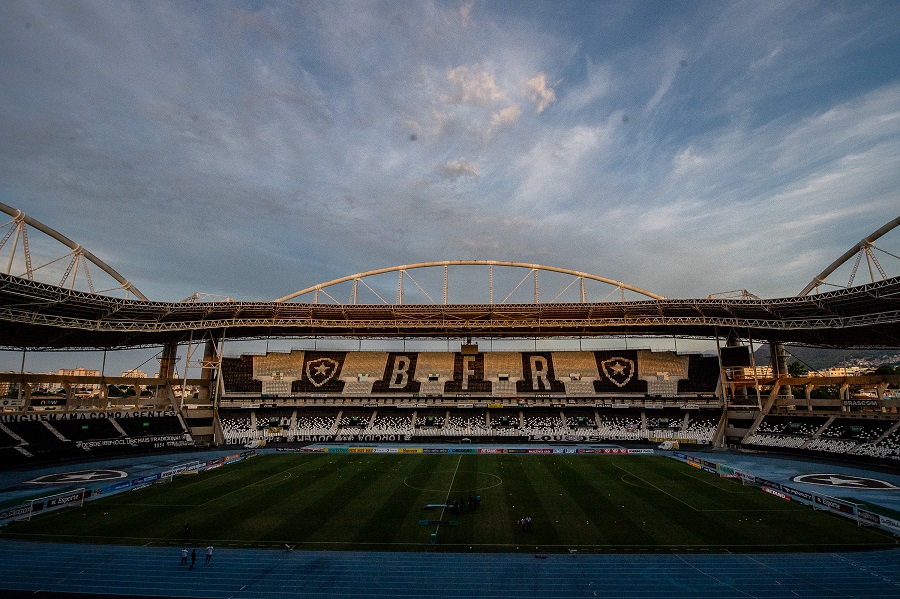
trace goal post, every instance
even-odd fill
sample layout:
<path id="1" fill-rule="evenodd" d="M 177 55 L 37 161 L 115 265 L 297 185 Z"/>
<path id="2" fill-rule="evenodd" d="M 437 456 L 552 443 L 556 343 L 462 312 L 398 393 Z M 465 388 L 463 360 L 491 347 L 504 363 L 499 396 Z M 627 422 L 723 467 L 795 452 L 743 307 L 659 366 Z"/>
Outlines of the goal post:
<path id="1" fill-rule="evenodd" d="M 29 503 L 29 508 L 21 519 L 29 521 L 33 515 L 53 511 L 67 507 L 79 507 L 83 506 L 84 498 L 90 495 L 90 491 L 82 487 L 77 489 L 33 499 Z"/>

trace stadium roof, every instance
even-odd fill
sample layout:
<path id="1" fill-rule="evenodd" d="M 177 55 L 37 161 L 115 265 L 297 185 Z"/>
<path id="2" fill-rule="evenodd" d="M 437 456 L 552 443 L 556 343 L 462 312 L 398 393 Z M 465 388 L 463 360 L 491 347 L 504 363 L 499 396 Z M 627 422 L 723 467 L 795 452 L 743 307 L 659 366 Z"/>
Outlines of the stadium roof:
<path id="1" fill-rule="evenodd" d="M 0 344 L 4 348 L 60 349 L 153 346 L 198 339 L 211 332 L 231 339 L 273 336 L 379 338 L 488 338 L 563 338 L 626 335 L 712 338 L 733 333 L 745 338 L 830 347 L 900 347 L 900 277 L 810 296 L 772 299 L 676 299 L 590 303 L 378 305 L 343 305 L 267 302 L 158 302 L 117 298 L 81 292 L 0 273 L 0 320 L 3 332 Z"/>

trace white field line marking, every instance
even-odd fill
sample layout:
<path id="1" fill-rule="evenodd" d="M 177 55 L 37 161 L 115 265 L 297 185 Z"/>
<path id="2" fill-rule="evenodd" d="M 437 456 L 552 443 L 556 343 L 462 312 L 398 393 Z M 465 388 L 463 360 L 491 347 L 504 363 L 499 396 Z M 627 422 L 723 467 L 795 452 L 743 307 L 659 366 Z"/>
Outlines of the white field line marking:
<path id="1" fill-rule="evenodd" d="M 733 508 L 715 509 L 702 509 L 698 508 L 678 497 L 670 493 L 639 476 L 622 468 L 617 464 L 613 464 L 616 468 L 626 473 L 619 479 L 624 483 L 633 486 L 639 486 L 625 481 L 625 476 L 630 476 L 665 494 L 693 510 L 699 513 L 716 512 L 737 512 L 741 513 L 760 512 L 764 513 L 777 512 L 789 512 L 793 510 L 789 508 L 779 509 L 770 509 L 766 508 L 754 509 Z"/>
<path id="2" fill-rule="evenodd" d="M 725 543 L 705 544 L 683 543 L 631 544 L 626 545 L 612 544 L 597 544 L 579 543 L 576 547 L 595 548 L 643 549 L 681 547 L 718 548 L 733 548 L 738 547 L 753 548 L 778 546 L 802 548 L 823 546 L 822 543 L 775 543 L 769 544 Z M 5 538 L 22 536 L 52 539 L 63 538 L 75 538 L 120 539 L 164 546 L 180 546 L 180 543 L 172 543 L 170 538 L 140 537 L 120 536 L 116 537 L 93 535 L 67 534 L 44 534 L 22 535 L 15 533 L 4 533 Z M 235 539 L 210 539 L 219 544 L 239 544 L 248 548 L 270 546 L 280 548 L 288 541 L 266 541 Z M 327 545 L 360 545 L 358 541 L 302 541 L 292 540 L 288 542 L 298 545 L 322 546 Z M 464 542 L 447 544 L 451 546 L 511 547 L 522 545 L 518 543 L 483 543 Z M 836 547 L 862 548 L 875 546 L 882 547 L 884 543 L 826 543 L 827 546 Z M 422 542 L 392 542 L 366 542 L 361 545 L 384 546 L 421 546 Z M 560 544 L 542 544 L 541 547 L 551 547 L 570 548 L 574 546 L 570 543 Z"/>
<path id="3" fill-rule="evenodd" d="M 614 467 L 625 473 L 626 476 L 630 476 L 657 490 L 678 502 L 697 512 L 701 511 L 694 506 L 686 502 L 680 498 L 664 490 L 644 479 L 621 467 L 617 464 L 612 462 Z M 628 484 L 623 477 L 621 480 L 627 484 Z"/>
<path id="4" fill-rule="evenodd" d="M 225 497 L 253 486 L 257 486 L 262 484 L 266 481 L 277 476 L 283 476 L 286 472 L 290 475 L 281 481 L 275 481 L 278 482 L 282 482 L 291 477 L 291 471 L 303 465 L 302 463 L 288 469 L 274 473 L 274 474 L 265 478 L 251 483 L 235 489 L 231 491 L 218 496 L 208 501 L 198 505 L 198 507 L 202 507 L 214 502 L 218 501 Z"/>
<path id="5" fill-rule="evenodd" d="M 458 470 L 460 463 L 461 463 L 462 455 L 460 455 L 455 469 L 447 492 L 439 521 L 443 519 L 444 513 L 446 509 L 447 503 L 449 499 Z M 439 523 L 435 530 L 434 534 L 437 535 L 440 525 Z"/>

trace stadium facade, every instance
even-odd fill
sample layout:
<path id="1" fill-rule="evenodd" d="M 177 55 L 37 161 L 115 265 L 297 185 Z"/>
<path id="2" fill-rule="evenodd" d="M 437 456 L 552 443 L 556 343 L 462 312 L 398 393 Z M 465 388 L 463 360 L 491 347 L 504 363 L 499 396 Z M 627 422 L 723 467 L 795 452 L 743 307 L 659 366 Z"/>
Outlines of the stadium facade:
<path id="1" fill-rule="evenodd" d="M 21 351 L 162 346 L 159 376 L 150 378 L 2 373 L 8 392 L 0 407 L 0 454 L 5 465 L 99 452 L 217 444 L 300 443 L 312 440 L 468 440 L 672 442 L 723 445 L 729 443 L 786 451 L 829 452 L 861 459 L 900 460 L 900 419 L 888 386 L 900 384 L 900 376 L 892 374 L 849 377 L 789 377 L 782 344 L 790 343 L 828 347 L 900 347 L 900 278 L 885 278 L 828 292 L 773 299 L 735 298 L 669 299 L 620 282 L 570 270 L 515 262 L 451 261 L 399 266 L 345 277 L 267 302 L 208 301 L 156 302 L 147 300 L 131 283 L 97 260 L 133 297 L 119 298 L 35 280 L 29 264 L 25 277 L 0 272 L 0 346 Z M 623 336 L 715 339 L 720 353 L 710 356 L 643 349 L 583 351 L 485 351 L 470 339 L 567 339 Z M 492 303 L 466 304 L 447 303 L 447 268 L 463 264 L 488 267 L 500 267 L 527 268 L 534 280 L 534 303 Z M 333 351 L 325 339 L 343 339 L 454 339 L 456 351 Z M 444 267 L 444 303 L 404 304 L 403 283 L 409 269 Z M 226 357 L 225 340 L 273 337 L 317 338 L 317 349 Z M 538 273 L 545 270 L 571 275 L 581 286 L 581 302 L 539 302 Z M 357 287 L 367 275 L 399 272 L 397 303 L 359 304 Z M 29 224 L 68 246 L 75 256 L 62 281 L 82 259 L 96 259 L 65 237 L 2 204 L 21 236 Z M 583 284 L 590 278 L 623 291 L 621 301 L 586 302 Z M 353 284 L 350 304 L 317 302 L 329 285 L 347 281 Z M 773 376 L 760 378 L 754 363 L 754 345 L 772 344 Z M 199 373 L 178 379 L 175 364 L 182 349 Z M 858 251 L 870 251 L 871 241 L 900 224 L 898 218 L 861 242 Z M 60 385 L 64 393 L 46 397 L 34 392 L 40 382 Z M 73 390 L 84 382 L 99 385 L 97 396 L 81 397 Z M 837 390 L 830 398 L 816 397 L 819 386 Z M 124 397 L 111 395 L 111 387 L 135 389 Z M 200 389 L 193 397 L 175 391 L 186 387 Z M 644 297 L 626 302 L 625 288 Z M 314 302 L 292 302 L 310 291 Z M 872 392 L 860 398 L 860 387 Z"/>

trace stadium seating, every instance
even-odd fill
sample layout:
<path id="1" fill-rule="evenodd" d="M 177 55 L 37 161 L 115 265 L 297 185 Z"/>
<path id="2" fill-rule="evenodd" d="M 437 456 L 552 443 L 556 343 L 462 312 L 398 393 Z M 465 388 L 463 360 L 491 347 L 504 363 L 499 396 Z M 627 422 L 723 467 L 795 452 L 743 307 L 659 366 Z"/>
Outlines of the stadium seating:
<path id="1" fill-rule="evenodd" d="M 323 352 L 295 350 L 289 353 L 278 352 L 223 358 L 222 367 L 226 400 L 256 395 L 266 398 L 293 398 L 298 396 L 368 396 L 378 394 L 407 394 L 429 396 L 469 394 L 505 397 L 524 394 L 541 396 L 550 393 L 579 398 L 637 394 L 661 397 L 714 394 L 718 379 L 718 358 L 644 350 L 567 351 L 559 352 L 487 352 L 471 355 L 447 352 Z"/>
<path id="2" fill-rule="evenodd" d="M 669 397 L 678 395 L 678 381 L 688 378 L 688 369 L 689 357 L 676 355 L 672 352 L 654 352 L 647 350 L 638 350 L 637 356 L 639 379 L 647 381 L 647 394 Z"/>
<path id="3" fill-rule="evenodd" d="M 720 373 L 718 361 L 718 358 L 714 356 L 705 356 L 697 354 L 688 354 L 688 371 L 687 378 L 678 381 L 678 394 L 688 394 L 715 393 L 718 383 Z"/>
<path id="4" fill-rule="evenodd" d="M 521 432 L 526 435 L 532 436 L 556 436 L 569 434 L 569 431 L 559 410 L 528 410 L 523 413 L 523 425 L 521 428 Z"/>
<path id="5" fill-rule="evenodd" d="M 598 428 L 596 415 L 594 410 L 567 409 L 563 414 L 568 430 L 576 434 L 584 433 L 588 433 L 592 434 Z"/>
<path id="6" fill-rule="evenodd" d="M 375 419 L 368 431 L 374 434 L 385 435 L 411 435 L 413 431 L 413 410 L 378 409 Z"/>
<path id="7" fill-rule="evenodd" d="M 416 414 L 415 427 L 417 429 L 439 429 L 443 427 L 446 416 L 446 410 L 417 410 Z"/>
<path id="8" fill-rule="evenodd" d="M 482 410 L 455 410 L 451 412 L 447 422 L 444 427 L 444 432 L 445 436 L 467 437 L 474 436 L 490 436 L 490 431 L 486 419 L 486 412 Z"/>
<path id="9" fill-rule="evenodd" d="M 448 352 L 420 352 L 417 357 L 416 379 L 420 384 L 420 393 L 430 395 L 442 395 L 444 391 L 444 386 L 446 382 L 453 379 L 454 367 L 454 355 Z"/>
<path id="10" fill-rule="evenodd" d="M 249 440 L 255 436 L 256 431 L 251 429 L 251 419 L 249 411 L 245 410 L 221 410 L 219 414 L 222 431 L 226 444 L 243 443 Z"/>
<path id="11" fill-rule="evenodd" d="M 253 375 L 254 375 L 253 366 L 255 356 L 249 355 L 244 355 L 236 358 L 230 357 L 223 357 L 221 363 L 221 367 L 224 383 L 225 393 L 241 393 L 239 394 L 251 393 L 262 394 L 262 381 L 254 380 Z"/>
<path id="12" fill-rule="evenodd" d="M 253 373 L 252 378 L 262 380 L 265 378 L 270 378 L 277 377 L 292 381 L 302 377 L 303 357 L 303 351 L 294 351 L 289 353 L 271 352 L 264 355 L 253 356 Z"/>
<path id="13" fill-rule="evenodd" d="M 388 355 L 386 352 L 347 352 L 342 371 L 341 376 L 345 381 L 370 379 L 373 382 L 383 376 L 386 367 Z"/>
<path id="14" fill-rule="evenodd" d="M 126 436 L 120 426 L 111 419 L 105 419 L 77 420 L 58 420 L 53 422 L 53 428 L 68 440 L 75 441 L 84 441 L 92 439 L 108 439 Z"/>
<path id="15" fill-rule="evenodd" d="M 894 423 L 887 433 L 880 438 L 872 441 L 861 443 L 851 451 L 855 454 L 875 458 L 894 460 L 900 460 L 900 421 Z"/>
<path id="16" fill-rule="evenodd" d="M 603 438 L 611 440 L 630 441 L 637 441 L 642 439 L 646 439 L 647 436 L 642 427 L 642 419 L 639 411 L 618 409 L 607 412 L 598 412 L 600 423 L 597 433 Z"/>
<path id="17" fill-rule="evenodd" d="M 297 414 L 296 433 L 302 435 L 318 436 L 332 434 L 337 430 L 337 413 L 332 410 L 325 410 L 307 409 L 302 411 L 298 410 Z"/>
<path id="18" fill-rule="evenodd" d="M 44 445 L 54 445 L 61 442 L 60 434 L 55 430 L 49 422 L 43 421 L 21 421 L 17 422 L 8 422 L 4 424 L 11 432 L 24 440 L 26 444 L 35 446 Z"/>
<path id="19" fill-rule="evenodd" d="M 678 432 L 678 437 L 682 439 L 691 439 L 695 440 L 699 443 L 712 443 L 721 415 L 720 413 L 714 415 L 706 414 L 699 414 L 695 412 L 689 412 L 687 425 Z"/>
<path id="20" fill-rule="evenodd" d="M 512 352 L 489 352 L 484 355 L 484 378 L 491 383 L 491 395 L 500 396 L 509 396 L 516 394 L 516 383 L 523 378 L 522 369 L 521 354 Z"/>
<path id="21" fill-rule="evenodd" d="M 344 409 L 338 421 L 338 427 L 341 433 L 350 433 L 363 434 L 368 428 L 370 423 L 375 413 L 373 409 Z"/>

